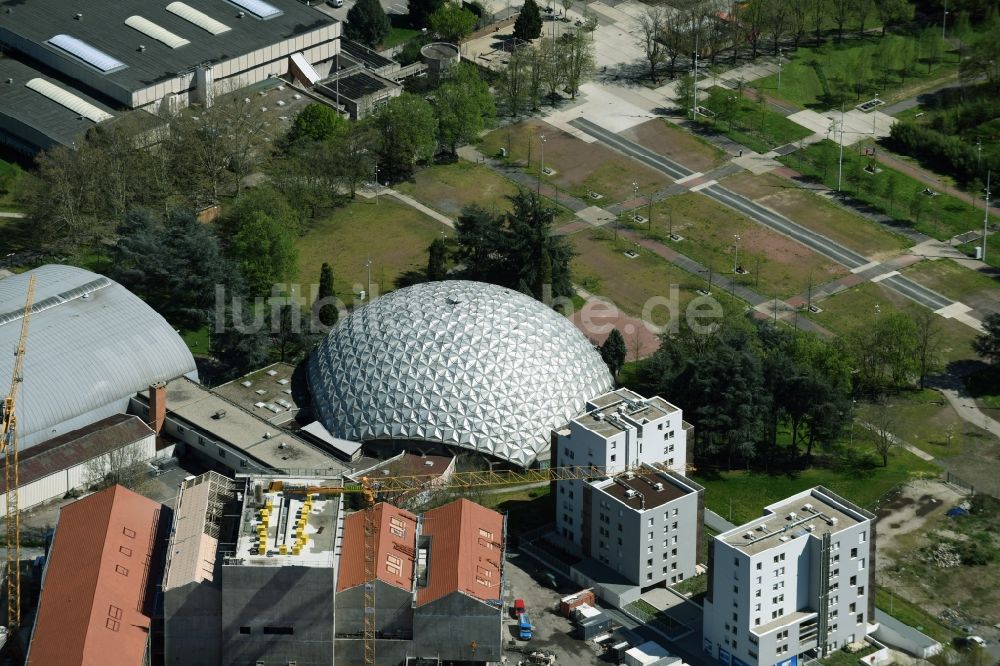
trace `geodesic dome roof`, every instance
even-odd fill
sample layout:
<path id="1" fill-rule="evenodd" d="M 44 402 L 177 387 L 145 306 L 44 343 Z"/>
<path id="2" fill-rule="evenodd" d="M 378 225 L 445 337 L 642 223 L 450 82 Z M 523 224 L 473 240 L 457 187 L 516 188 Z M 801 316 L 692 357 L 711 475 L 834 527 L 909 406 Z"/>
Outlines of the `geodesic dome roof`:
<path id="1" fill-rule="evenodd" d="M 360 441 L 387 440 L 426 440 L 465 447 L 527 466 L 549 447 L 550 431 L 583 412 L 586 402 L 611 388 L 612 378 L 596 349 L 566 318 L 529 296 L 495 285 L 465 281 L 443 281 L 415 285 L 384 296 L 355 311 L 332 330 L 312 354 L 309 363 L 309 381 L 315 407 L 324 426 L 335 436 Z"/>

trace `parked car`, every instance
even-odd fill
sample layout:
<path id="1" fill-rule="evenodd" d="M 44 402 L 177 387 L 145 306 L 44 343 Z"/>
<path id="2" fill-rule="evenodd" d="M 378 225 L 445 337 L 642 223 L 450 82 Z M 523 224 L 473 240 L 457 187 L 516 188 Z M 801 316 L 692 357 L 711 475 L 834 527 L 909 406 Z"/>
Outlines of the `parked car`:
<path id="1" fill-rule="evenodd" d="M 512 609 L 513 617 L 517 620 L 526 611 L 524 599 L 515 599 Z"/>
<path id="2" fill-rule="evenodd" d="M 986 641 L 982 637 L 975 635 L 971 635 L 967 637 L 967 641 L 970 646 L 975 645 L 981 648 L 986 646 Z"/>
<path id="3" fill-rule="evenodd" d="M 332 7 L 337 8 L 343 7 L 344 3 L 344 0 L 327 0 L 326 4 Z"/>

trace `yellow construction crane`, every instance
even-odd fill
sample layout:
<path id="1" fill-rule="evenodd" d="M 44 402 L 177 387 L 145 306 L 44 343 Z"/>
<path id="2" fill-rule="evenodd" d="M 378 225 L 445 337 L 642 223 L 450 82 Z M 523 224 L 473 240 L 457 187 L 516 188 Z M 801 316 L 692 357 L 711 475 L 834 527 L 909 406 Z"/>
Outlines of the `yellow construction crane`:
<path id="1" fill-rule="evenodd" d="M 360 493 L 364 504 L 364 570 L 365 574 L 363 626 L 365 665 L 376 666 L 375 647 L 377 628 L 375 607 L 376 555 L 375 537 L 377 530 L 373 508 L 379 495 L 393 495 L 420 490 L 461 490 L 479 487 L 520 485 L 532 483 L 608 477 L 629 474 L 640 476 L 652 475 L 670 468 L 665 466 L 659 468 L 642 466 L 611 474 L 603 466 L 573 466 L 541 469 L 456 472 L 446 479 L 436 475 L 390 476 L 382 477 L 362 477 L 359 483 L 347 483 L 341 486 L 310 486 L 289 484 L 278 481 L 272 483 L 270 490 L 327 495 Z M 694 465 L 685 464 L 685 472 L 695 471 Z"/>
<path id="2" fill-rule="evenodd" d="M 15 358 L 9 392 L 3 401 L 0 413 L 0 447 L 4 452 L 6 492 L 6 574 L 8 611 L 7 616 L 8 640 L 15 640 L 20 621 L 20 535 L 19 512 L 19 469 L 16 412 L 16 400 L 19 388 L 23 380 L 23 365 L 35 287 L 35 277 L 31 276 L 28 283 L 26 299 L 18 344 L 14 354 Z"/>

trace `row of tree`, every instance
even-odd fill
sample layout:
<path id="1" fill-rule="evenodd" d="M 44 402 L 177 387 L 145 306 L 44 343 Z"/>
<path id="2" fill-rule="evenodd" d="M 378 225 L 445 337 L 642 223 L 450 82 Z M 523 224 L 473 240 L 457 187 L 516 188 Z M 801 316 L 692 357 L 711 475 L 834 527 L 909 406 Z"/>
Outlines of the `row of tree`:
<path id="1" fill-rule="evenodd" d="M 546 97 L 552 104 L 561 98 L 561 92 L 566 91 L 574 100 L 579 90 L 580 85 L 589 77 L 594 67 L 593 44 L 583 31 L 572 31 L 556 39 L 544 38 L 536 45 L 519 48 L 513 52 L 507 66 L 500 72 L 496 85 L 497 99 L 509 115 L 516 116 L 526 111 L 536 111 Z"/>
<path id="2" fill-rule="evenodd" d="M 471 5 L 473 9 L 468 9 L 457 3 L 445 2 L 438 0 L 420 0 L 410 3 L 409 19 L 412 26 L 418 28 L 428 28 L 439 36 L 447 41 L 456 43 L 474 30 L 485 10 L 481 4 Z M 358 0 L 347 13 L 344 34 L 347 38 L 354 40 L 373 48 L 378 47 L 389 35 L 393 27 L 379 0 Z"/>
<path id="3" fill-rule="evenodd" d="M 910 315 L 894 313 L 878 316 L 842 339 L 826 341 L 815 335 L 735 316 L 727 318 L 709 335 L 697 334 L 684 327 L 679 334 L 665 337 L 658 351 L 640 364 L 630 384 L 641 393 L 667 395 L 683 409 L 686 417 L 695 427 L 695 454 L 732 468 L 736 463 L 765 465 L 812 455 L 815 448 L 833 445 L 852 416 L 852 396 L 864 394 L 878 400 L 888 391 L 909 387 L 940 366 L 941 333 L 935 315 L 928 311 Z M 611 368 L 624 361 L 621 351 L 602 353 Z"/>

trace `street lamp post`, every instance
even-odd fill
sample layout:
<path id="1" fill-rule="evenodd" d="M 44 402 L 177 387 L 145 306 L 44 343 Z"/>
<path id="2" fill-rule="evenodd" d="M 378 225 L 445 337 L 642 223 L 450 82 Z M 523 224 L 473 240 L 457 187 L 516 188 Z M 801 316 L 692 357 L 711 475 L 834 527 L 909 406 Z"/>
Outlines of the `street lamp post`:
<path id="1" fill-rule="evenodd" d="M 632 181 L 632 185 L 634 196 L 634 200 L 638 201 L 639 196 L 638 191 L 639 187 L 636 181 Z M 634 222 L 636 217 L 637 213 L 633 212 L 633 220 Z M 635 210 L 640 210 L 637 206 Z"/>
<path id="2" fill-rule="evenodd" d="M 987 182 L 985 190 L 984 221 L 982 243 L 982 253 L 981 258 L 984 263 L 986 261 L 987 247 L 988 214 L 991 193 L 990 188 L 990 182 L 991 172 L 988 170 Z"/>
<path id="3" fill-rule="evenodd" d="M 877 132 L 876 124 L 877 116 L 876 118 L 877 110 L 877 106 L 872 110 L 873 116 L 873 141 L 876 140 L 876 136 Z M 877 91 L 875 94 L 875 100 L 878 100 L 879 93 Z"/>
<path id="4" fill-rule="evenodd" d="M 366 296 L 366 300 L 371 300 L 371 274 L 372 260 L 370 254 L 366 263 L 367 271 Z"/>
<path id="5" fill-rule="evenodd" d="M 540 183 L 542 175 L 544 168 L 544 147 L 546 139 L 544 134 L 540 134 L 540 160 L 538 176 L 537 193 L 540 197 Z"/>
<path id="6" fill-rule="evenodd" d="M 375 199 L 377 205 L 378 203 L 378 192 L 379 188 L 378 173 L 378 168 L 377 161 L 375 161 L 374 166 L 374 171 Z"/>
<path id="7" fill-rule="evenodd" d="M 739 243 L 741 239 L 740 234 L 734 234 L 735 243 L 734 244 L 735 249 L 734 256 L 734 275 L 738 273 L 738 257 Z"/>
<path id="8" fill-rule="evenodd" d="M 977 138 L 977 172 L 981 165 L 981 145 L 982 143 L 981 138 Z"/>
<path id="9" fill-rule="evenodd" d="M 698 93 L 697 89 L 698 71 L 698 43 L 699 31 L 695 30 L 695 49 L 693 55 L 693 78 L 692 101 L 692 121 L 697 121 L 697 107 Z"/>
<path id="10" fill-rule="evenodd" d="M 844 106 L 842 102 L 840 126 L 839 147 L 838 170 L 837 191 L 840 192 L 842 187 L 842 173 L 844 126 Z M 831 115 L 826 117 L 832 122 L 829 131 L 833 132 L 836 131 L 837 123 Z"/>
<path id="11" fill-rule="evenodd" d="M 782 67 L 782 59 L 781 61 L 782 53 L 782 49 L 778 48 L 778 57 L 777 62 L 778 68 L 777 85 L 777 89 L 780 90 L 781 77 Z"/>
<path id="12" fill-rule="evenodd" d="M 946 36 L 946 23 L 948 11 L 947 8 L 947 0 L 944 0 L 943 5 L 942 28 L 942 40 L 945 40 Z"/>

